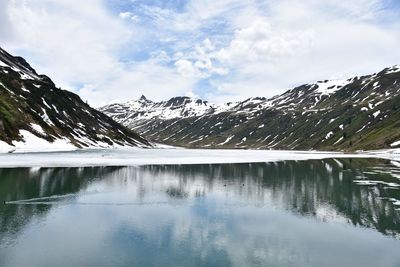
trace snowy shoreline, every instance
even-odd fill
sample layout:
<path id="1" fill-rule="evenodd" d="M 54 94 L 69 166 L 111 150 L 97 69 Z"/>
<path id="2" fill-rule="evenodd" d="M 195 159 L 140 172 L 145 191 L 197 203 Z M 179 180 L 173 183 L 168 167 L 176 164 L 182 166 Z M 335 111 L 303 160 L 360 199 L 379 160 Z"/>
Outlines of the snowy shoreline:
<path id="1" fill-rule="evenodd" d="M 388 150 L 372 151 L 353 153 L 329 152 L 307 151 L 260 150 L 242 150 L 196 149 L 158 148 L 151 149 L 129 148 L 119 148 L 117 149 L 84 149 L 71 151 L 57 152 L 13 153 L 6 153 L 0 154 L 0 168 L 29 167 L 80 167 L 103 166 L 123 166 L 156 165 L 211 164 L 238 163 L 247 163 L 270 162 L 288 160 L 305 160 L 335 158 L 378 158 L 391 160 L 395 162 L 400 162 L 400 150 Z"/>

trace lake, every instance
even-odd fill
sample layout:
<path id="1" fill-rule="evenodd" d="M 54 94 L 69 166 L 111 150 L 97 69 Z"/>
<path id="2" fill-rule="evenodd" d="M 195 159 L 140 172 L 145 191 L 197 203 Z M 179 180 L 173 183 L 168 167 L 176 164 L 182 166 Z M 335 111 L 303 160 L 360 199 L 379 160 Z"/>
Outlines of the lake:
<path id="1" fill-rule="evenodd" d="M 0 200 L 6 202 L 0 204 L 0 266 L 165 266 L 360 266 L 400 266 L 400 165 L 389 160 L 344 158 L 340 159 L 291 160 L 262 163 L 163 165 L 150 165 L 123 167 L 8 168 L 0 169 Z"/>

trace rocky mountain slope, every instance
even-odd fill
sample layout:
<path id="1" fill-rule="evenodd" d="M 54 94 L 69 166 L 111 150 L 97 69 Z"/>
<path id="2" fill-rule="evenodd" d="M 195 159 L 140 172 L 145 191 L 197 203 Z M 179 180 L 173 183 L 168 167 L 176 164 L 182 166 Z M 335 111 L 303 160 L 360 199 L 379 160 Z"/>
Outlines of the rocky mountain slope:
<path id="1" fill-rule="evenodd" d="M 49 77 L 42 75 L 38 75 L 34 69 L 22 58 L 12 56 L 0 48 L 0 151 L 11 151 L 16 148 L 25 150 L 64 149 L 69 149 L 77 147 L 99 147 L 130 146 L 149 147 L 150 143 L 134 132 L 121 125 L 102 113 L 92 108 L 81 100 L 76 94 L 57 88 Z"/>
<path id="2" fill-rule="evenodd" d="M 270 99 L 260 97 L 252 98 L 240 102 L 218 105 L 186 97 L 176 97 L 166 101 L 154 102 L 143 97 L 126 103 L 109 105 L 99 109 L 117 121 L 138 132 L 150 140 L 171 145 L 190 147 L 235 148 L 325 150 L 364 150 L 400 147 L 400 66 L 395 66 L 374 74 L 343 80 L 332 81 L 328 80 L 302 85 Z"/>

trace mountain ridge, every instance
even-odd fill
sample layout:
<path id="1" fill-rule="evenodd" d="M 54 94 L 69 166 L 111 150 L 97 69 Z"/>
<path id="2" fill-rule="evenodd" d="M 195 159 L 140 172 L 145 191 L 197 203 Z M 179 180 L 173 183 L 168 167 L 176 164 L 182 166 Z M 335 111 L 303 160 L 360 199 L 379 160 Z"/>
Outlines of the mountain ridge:
<path id="1" fill-rule="evenodd" d="M 120 104 L 111 104 L 99 109 L 126 126 L 142 134 L 151 140 L 171 145 L 190 147 L 232 148 L 330 150 L 362 150 L 398 147 L 397 143 L 400 139 L 400 66 L 396 65 L 370 75 L 359 76 L 344 80 L 324 80 L 299 86 L 271 98 L 255 97 L 241 101 L 222 104 L 213 104 L 203 100 L 186 97 L 175 97 L 166 101 L 154 102 L 145 98 L 145 101 L 135 100 Z"/>
<path id="2" fill-rule="evenodd" d="M 39 75 L 23 57 L 14 57 L 0 47 L 0 150 L 11 151 L 15 149 L 30 150 L 54 149 L 58 150 L 91 147 L 107 147 L 124 146 L 151 147 L 150 143 L 141 136 L 121 125 L 81 100 L 79 96 L 71 92 L 57 88 L 51 79 L 45 75 Z"/>

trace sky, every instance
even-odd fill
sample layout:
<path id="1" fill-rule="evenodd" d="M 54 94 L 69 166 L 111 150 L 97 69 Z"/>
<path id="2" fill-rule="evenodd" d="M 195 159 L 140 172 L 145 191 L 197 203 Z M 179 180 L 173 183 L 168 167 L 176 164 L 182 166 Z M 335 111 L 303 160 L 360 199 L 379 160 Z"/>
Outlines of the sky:
<path id="1" fill-rule="evenodd" d="M 15 55 L 23 56 L 38 72 L 48 75 L 61 88 L 73 91 L 96 107 L 115 102 L 125 102 L 143 95 L 152 100 L 165 100 L 175 96 L 187 96 L 204 99 L 216 103 L 241 100 L 255 96 L 271 97 L 299 85 L 320 80 L 349 78 L 356 75 L 370 74 L 393 65 L 400 64 L 400 1 L 394 0 L 247 0 L 88 0 L 82 1 L 60 0 L 0 0 L 0 46 Z"/>

